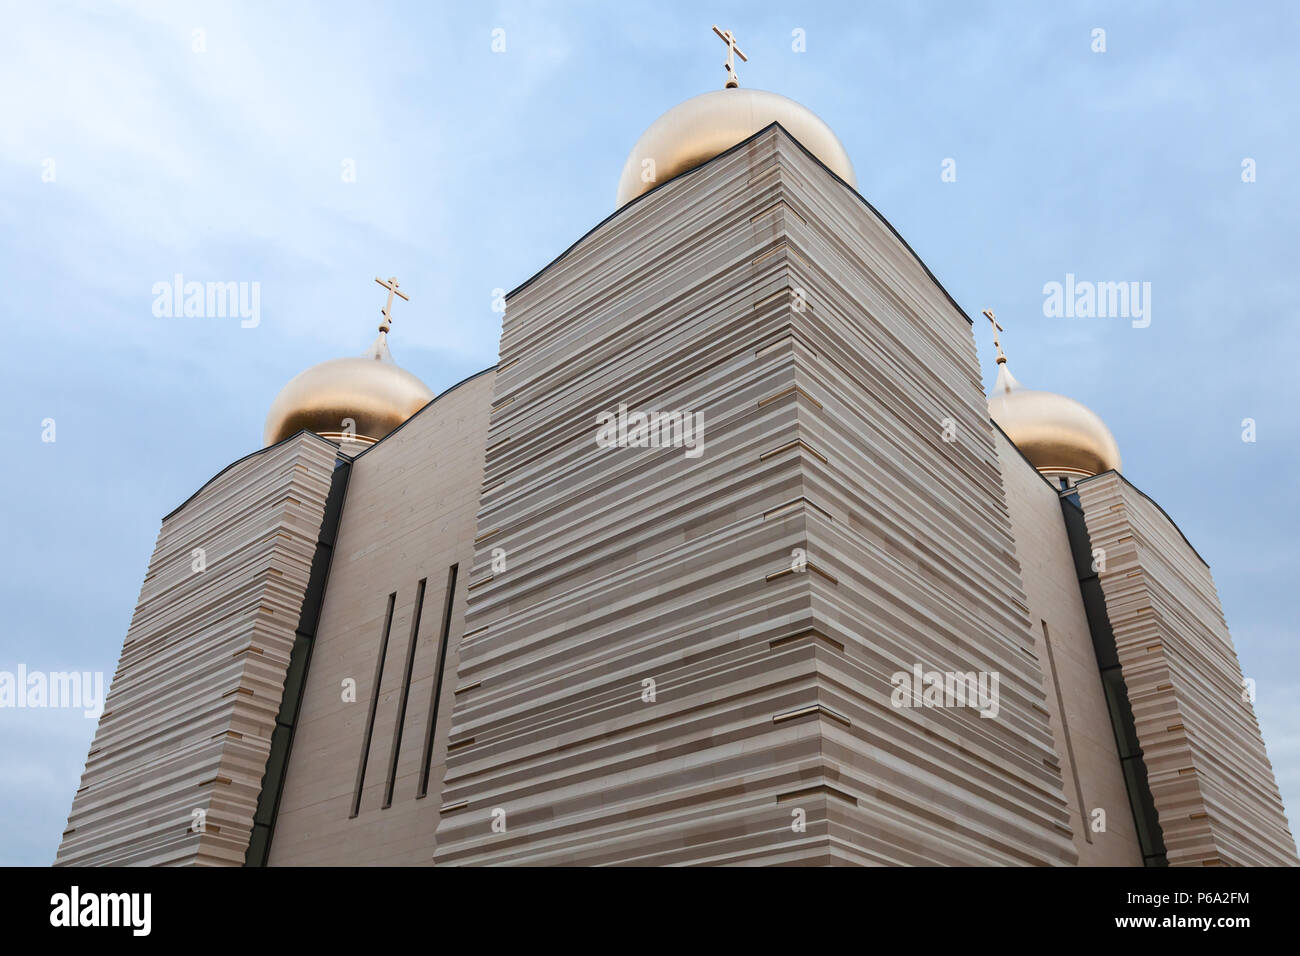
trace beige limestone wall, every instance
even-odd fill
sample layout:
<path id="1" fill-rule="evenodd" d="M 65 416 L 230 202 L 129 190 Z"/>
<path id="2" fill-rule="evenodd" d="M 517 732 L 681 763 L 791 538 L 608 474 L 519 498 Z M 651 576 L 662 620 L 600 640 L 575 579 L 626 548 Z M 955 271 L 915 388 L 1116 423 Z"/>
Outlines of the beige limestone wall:
<path id="1" fill-rule="evenodd" d="M 810 348 L 792 351 L 798 379 L 812 401 L 799 402 L 799 436 L 819 453 L 803 456 L 809 548 L 830 574 L 810 578 L 814 627 L 844 647 L 819 666 L 819 691 L 851 724 L 826 734 L 826 773 L 842 789 L 860 794 L 858 813 L 845 813 L 831 833 L 838 846 L 862 863 L 1074 863 L 1052 736 L 1047 724 L 1039 664 L 1031 652 L 1025 598 L 1012 556 L 1012 542 L 970 324 L 888 224 L 845 190 L 839 189 L 801 152 L 791 152 L 789 167 L 781 170 L 791 280 L 806 305 L 793 316 L 793 329 Z M 998 675 L 1000 705 L 988 718 L 969 706 L 896 708 L 890 698 L 893 674 L 920 666 L 927 672 Z M 960 440 L 943 440 L 951 422 Z"/>
<path id="2" fill-rule="evenodd" d="M 1170 865 L 1297 865 L 1296 849 L 1254 712 L 1244 689 L 1241 671 L 1210 570 L 1160 507 L 1114 471 L 1080 481 L 1077 486 L 1092 546 L 1105 552 L 1105 566 L 1099 575 Z"/>
<path id="3" fill-rule="evenodd" d="M 307 432 L 232 464 L 164 520 L 58 852 L 57 865 L 242 865 L 245 853 L 337 451 L 336 446 Z M 195 550 L 202 549 L 203 570 L 197 572 Z"/>
<path id="4" fill-rule="evenodd" d="M 437 860 L 446 863 L 1073 863 L 1075 852 L 1029 627 L 969 323 L 889 227 L 779 130 L 770 130 L 623 209 L 509 298 L 501 353 L 437 845 Z M 1005 679 L 1002 720 L 890 707 L 890 671 L 921 661 L 1001 670 Z M 707 449 L 696 459 L 677 449 L 596 447 L 597 415 L 622 403 L 635 410 L 704 412 Z M 939 439 L 944 416 L 955 415 L 974 439 L 954 448 Z M 494 546 L 512 555 L 509 571 L 490 567 Z M 797 548 L 808 554 L 807 568 L 791 568 Z"/>
<path id="5" fill-rule="evenodd" d="M 1058 494 L 1023 457 L 999 429 L 994 433 L 1015 543 L 1015 551 L 1033 623 L 1034 649 L 1043 671 L 1045 692 L 1057 753 L 1060 758 L 1075 846 L 1083 866 L 1143 866 L 1143 861 L 1124 780 Z M 1093 831 L 1094 810 L 1104 810 L 1104 831 Z"/>
<path id="6" fill-rule="evenodd" d="M 489 370 L 444 393 L 396 431 L 355 459 L 349 481 L 305 690 L 271 842 L 269 865 L 418 865 L 432 862 L 441 782 L 473 542 L 493 375 Z M 449 567 L 459 562 L 451 627 L 427 796 L 418 795 L 446 602 Z M 397 729 L 419 580 L 427 582 L 413 655 L 391 804 L 383 806 Z M 378 693 L 358 816 L 350 816 L 370 708 Z M 389 595 L 396 593 L 380 685 L 373 684 Z M 344 680 L 356 681 L 355 701 L 344 701 Z"/>

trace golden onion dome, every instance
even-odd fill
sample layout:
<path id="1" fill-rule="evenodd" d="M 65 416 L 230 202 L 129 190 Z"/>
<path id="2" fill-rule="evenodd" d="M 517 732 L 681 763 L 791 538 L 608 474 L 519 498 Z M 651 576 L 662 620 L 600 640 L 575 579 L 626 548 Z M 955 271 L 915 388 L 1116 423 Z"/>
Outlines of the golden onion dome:
<path id="1" fill-rule="evenodd" d="M 835 174 L 856 189 L 857 183 L 851 162 L 841 142 L 827 124 L 805 106 L 778 94 L 757 89 L 729 88 L 698 95 L 675 106 L 657 119 L 641 136 L 625 162 L 618 188 L 616 204 L 619 208 L 659 184 L 700 165 L 776 121 Z"/>
<path id="2" fill-rule="evenodd" d="M 305 428 L 333 441 L 353 441 L 363 444 L 373 444 L 411 417 L 435 397 L 429 388 L 417 377 L 394 363 L 387 344 L 386 327 L 382 325 L 376 340 L 361 356 L 333 359 L 308 368 L 289 381 L 273 401 L 265 423 L 264 442 L 268 447 Z"/>
<path id="3" fill-rule="evenodd" d="M 1000 358 L 1000 368 L 988 406 L 991 417 L 1038 471 L 1079 476 L 1090 476 L 1109 470 L 1121 471 L 1121 456 L 1113 435 L 1099 416 L 1081 403 L 1059 394 L 1023 388 L 1010 372 L 1004 358 Z"/>

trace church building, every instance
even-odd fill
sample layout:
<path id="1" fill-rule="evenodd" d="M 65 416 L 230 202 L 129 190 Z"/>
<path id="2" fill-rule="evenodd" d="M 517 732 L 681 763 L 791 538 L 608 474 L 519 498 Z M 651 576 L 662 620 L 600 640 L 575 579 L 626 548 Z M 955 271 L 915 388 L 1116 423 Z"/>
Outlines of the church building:
<path id="1" fill-rule="evenodd" d="M 738 84 L 735 37 L 719 30 L 728 50 L 727 87 L 683 101 L 653 122 L 626 158 L 613 213 L 508 296 L 497 364 L 437 394 L 391 357 L 388 340 L 399 282 L 390 278 L 378 336 L 365 352 L 303 370 L 271 401 L 261 448 L 225 468 L 164 519 L 56 858 L 59 865 L 1269 865 L 1300 863 L 1209 568 L 1169 515 L 1123 473 L 1120 449 L 1106 424 L 1078 400 L 1019 384 L 997 344 L 998 381 L 986 397 L 970 318 L 893 227 L 859 194 L 851 160 L 831 128 L 800 103 Z"/>

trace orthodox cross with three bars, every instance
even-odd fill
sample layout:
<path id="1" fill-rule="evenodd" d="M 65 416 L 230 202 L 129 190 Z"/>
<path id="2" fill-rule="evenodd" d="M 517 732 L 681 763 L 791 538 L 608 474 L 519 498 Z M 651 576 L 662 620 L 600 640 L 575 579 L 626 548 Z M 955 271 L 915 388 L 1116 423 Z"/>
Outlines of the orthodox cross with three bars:
<path id="1" fill-rule="evenodd" d="M 737 46 L 736 39 L 730 30 L 721 30 L 715 24 L 712 28 L 714 33 L 727 44 L 728 54 L 725 66 L 728 77 L 724 88 L 739 88 L 739 83 L 734 66 L 734 56 L 739 55 L 742 61 L 747 62 L 747 57 Z"/>
<path id="2" fill-rule="evenodd" d="M 998 332 L 1006 330 L 996 321 L 994 312 L 990 309 L 986 309 L 982 312 L 989 320 L 993 328 L 994 343 L 997 350 L 997 364 L 1005 364 L 1007 360 L 999 341 Z"/>
<path id="3" fill-rule="evenodd" d="M 399 290 L 399 284 L 396 277 L 391 277 L 385 282 L 376 276 L 375 281 L 388 290 L 387 304 L 381 311 L 383 320 L 378 330 L 387 333 L 391 328 L 391 310 L 394 294 L 406 301 L 409 301 L 409 297 Z"/>

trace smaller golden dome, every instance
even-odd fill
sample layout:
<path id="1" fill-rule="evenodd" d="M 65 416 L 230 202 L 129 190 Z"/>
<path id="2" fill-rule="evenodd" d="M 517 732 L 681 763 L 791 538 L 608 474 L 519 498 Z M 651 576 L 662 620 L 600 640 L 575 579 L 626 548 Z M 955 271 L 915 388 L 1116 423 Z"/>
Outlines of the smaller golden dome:
<path id="1" fill-rule="evenodd" d="M 806 107 L 786 97 L 767 91 L 744 88 L 728 88 L 698 95 L 675 106 L 657 119 L 642 135 L 625 161 L 618 188 L 615 207 L 619 208 L 650 189 L 704 163 L 776 121 L 834 173 L 856 189 L 857 183 L 852 164 L 841 142 L 827 124 Z M 651 168 L 646 161 L 653 160 L 653 181 L 644 181 L 643 172 Z"/>
<path id="2" fill-rule="evenodd" d="M 403 423 L 434 398 L 433 393 L 414 375 L 394 363 L 388 348 L 385 331 L 382 327 L 375 341 L 361 356 L 333 359 L 308 368 L 287 383 L 272 403 L 264 428 L 264 443 L 270 446 L 305 428 L 333 441 L 353 441 L 371 445 Z"/>
<path id="3" fill-rule="evenodd" d="M 1001 358 L 999 372 L 988 406 L 991 417 L 1038 471 L 1043 472 L 1090 476 L 1109 470 L 1121 471 L 1121 458 L 1115 439 L 1101 418 L 1081 403 L 1059 394 L 1022 388 Z"/>

